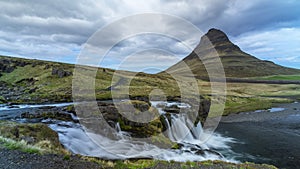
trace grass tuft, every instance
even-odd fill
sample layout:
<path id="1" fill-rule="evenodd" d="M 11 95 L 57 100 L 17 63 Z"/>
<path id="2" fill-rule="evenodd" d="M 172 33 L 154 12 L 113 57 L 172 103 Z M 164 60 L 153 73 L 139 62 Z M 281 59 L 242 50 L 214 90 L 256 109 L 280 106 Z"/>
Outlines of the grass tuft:
<path id="1" fill-rule="evenodd" d="M 29 145 L 23 140 L 19 141 L 17 141 L 7 138 L 0 136 L 0 142 L 2 142 L 4 146 L 5 147 L 11 150 L 19 150 L 23 152 L 31 153 L 35 153 L 40 154 L 45 150 L 43 149 L 42 148 L 37 146 Z"/>

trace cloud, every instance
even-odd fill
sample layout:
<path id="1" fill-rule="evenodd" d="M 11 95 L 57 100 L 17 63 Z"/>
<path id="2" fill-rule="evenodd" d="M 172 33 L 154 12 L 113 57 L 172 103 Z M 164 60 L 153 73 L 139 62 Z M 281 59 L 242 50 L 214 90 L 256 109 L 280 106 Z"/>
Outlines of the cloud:
<path id="1" fill-rule="evenodd" d="M 286 66 L 291 67 L 300 68 L 300 59 L 299 55 L 300 51 L 299 47 L 300 43 L 300 28 L 281 28 L 276 30 L 256 32 L 256 31 L 243 34 L 237 37 L 233 38 L 233 41 L 241 47 L 245 51 L 261 59 L 270 60 L 276 63 Z"/>
<path id="2" fill-rule="evenodd" d="M 295 43 L 298 42 L 292 33 L 282 32 L 285 28 L 293 28 L 298 29 L 300 26 L 300 16 L 298 10 L 300 7 L 300 1 L 294 0 L 279 1 L 269 0 L 256 0 L 250 1 L 228 0 L 223 1 L 217 0 L 176 0 L 172 1 L 164 0 L 150 0 L 146 1 L 126 0 L 90 0 L 86 1 L 76 0 L 54 0 L 48 1 L 28 0 L 26 1 L 0 1 L 1 10 L 0 11 L 0 53 L 32 58 L 68 62 L 74 63 L 79 52 L 92 34 L 106 25 L 121 18 L 131 15 L 152 12 L 169 14 L 181 17 L 194 24 L 204 32 L 212 27 L 216 27 L 225 31 L 240 44 L 248 51 L 253 54 L 266 59 L 279 58 L 283 56 L 293 57 L 296 55 L 292 47 L 298 47 L 285 45 L 282 41 L 277 41 L 276 37 L 262 33 L 285 33 L 286 39 L 292 39 Z M 182 58 L 190 52 L 177 41 L 165 37 L 151 36 L 141 36 L 134 38 L 130 37 L 122 43 L 117 44 L 110 53 L 109 58 L 110 62 L 105 63 L 106 67 L 110 63 L 117 63 L 121 57 L 125 57 L 133 53 L 140 48 L 157 48 L 174 53 L 174 57 Z M 111 30 L 106 36 L 99 40 L 100 44 L 104 46 L 109 44 L 128 31 L 125 25 Z M 163 27 L 179 34 L 186 30 L 181 25 L 175 22 L 170 22 L 157 18 L 158 22 L 149 24 L 154 28 Z M 195 46 L 200 39 L 200 35 L 187 34 L 184 41 L 191 46 Z M 279 52 L 275 52 L 276 49 L 286 47 L 291 50 L 283 50 Z M 255 40 L 255 35 L 262 40 Z M 270 37 L 270 41 L 262 37 Z M 246 40 L 251 40 L 252 43 L 247 43 Z M 277 59 L 278 63 L 284 62 Z M 264 53 L 269 56 L 263 56 Z"/>

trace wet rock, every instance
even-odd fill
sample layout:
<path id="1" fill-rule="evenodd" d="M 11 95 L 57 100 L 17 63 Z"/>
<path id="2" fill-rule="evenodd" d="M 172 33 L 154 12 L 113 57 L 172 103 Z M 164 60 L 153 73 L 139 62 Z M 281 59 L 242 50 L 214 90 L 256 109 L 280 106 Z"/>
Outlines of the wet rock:
<path id="1" fill-rule="evenodd" d="M 69 121 L 78 122 L 78 120 L 77 119 L 73 119 L 71 114 L 63 112 L 55 111 L 51 111 L 47 112 L 32 112 L 34 113 L 25 112 L 21 114 L 21 118 L 30 119 L 37 119 L 35 120 L 41 119 L 39 120 L 46 119 L 54 119 L 58 120 Z"/>
<path id="2" fill-rule="evenodd" d="M 213 154 L 220 157 L 221 158 L 225 157 L 220 153 L 216 151 L 208 149 L 203 150 L 208 153 Z"/>
<path id="3" fill-rule="evenodd" d="M 163 110 L 166 112 L 178 114 L 180 113 L 180 108 L 176 105 L 170 105 L 172 106 L 165 107 Z"/>
<path id="4" fill-rule="evenodd" d="M 14 108 L 19 108 L 19 106 L 15 105 L 11 105 L 7 107 L 11 109 Z"/>

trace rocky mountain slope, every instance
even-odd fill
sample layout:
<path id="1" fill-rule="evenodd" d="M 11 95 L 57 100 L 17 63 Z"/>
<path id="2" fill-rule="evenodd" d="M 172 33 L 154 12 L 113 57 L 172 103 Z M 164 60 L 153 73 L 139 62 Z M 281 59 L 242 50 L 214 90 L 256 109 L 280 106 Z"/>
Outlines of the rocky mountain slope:
<path id="1" fill-rule="evenodd" d="M 300 70 L 284 67 L 276 64 L 270 61 L 261 60 L 251 55 L 244 52 L 236 45 L 231 42 L 225 33 L 220 30 L 215 29 L 211 29 L 202 37 L 200 42 L 193 52 L 183 59 L 183 60 L 167 69 L 166 72 L 176 73 L 184 75 L 190 70 L 193 72 L 196 77 L 203 79 L 207 79 L 208 75 L 207 68 L 218 71 L 217 69 L 223 69 L 220 67 L 216 67 L 216 63 L 213 59 L 219 57 L 223 65 L 226 77 L 233 78 L 255 77 L 273 75 L 282 75 L 299 74 Z M 183 66 L 185 64 L 189 67 Z"/>

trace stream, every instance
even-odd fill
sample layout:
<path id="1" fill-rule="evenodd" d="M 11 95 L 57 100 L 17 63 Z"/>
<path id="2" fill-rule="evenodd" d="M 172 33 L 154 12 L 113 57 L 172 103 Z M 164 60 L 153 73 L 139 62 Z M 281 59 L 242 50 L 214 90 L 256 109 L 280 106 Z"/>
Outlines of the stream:
<path id="1" fill-rule="evenodd" d="M 34 120 L 21 118 L 21 113 L 27 111 L 34 111 L 38 109 L 50 107 L 63 107 L 74 103 L 68 103 L 41 105 L 20 105 L 14 106 L 0 105 L 0 120 L 9 120 L 24 123 L 41 122 L 46 124 L 59 134 L 59 139 L 62 145 L 73 153 L 89 156 L 99 157 L 105 159 L 151 158 L 165 160 L 186 161 L 221 160 L 231 162 L 243 162 L 247 161 L 251 162 L 272 164 L 281 168 L 298 168 L 300 165 L 300 141 L 300 103 L 296 103 L 286 104 L 272 108 L 268 110 L 263 110 L 230 115 L 222 118 L 221 122 L 213 135 L 208 135 L 202 128 L 201 124 L 194 125 L 182 114 L 171 114 L 171 120 L 172 126 L 169 124 L 169 129 L 166 136 L 171 140 L 181 145 L 180 149 L 161 148 L 149 143 L 138 141 L 133 141 L 130 137 L 130 133 L 121 131 L 119 123 L 115 124 L 115 130 L 118 140 L 112 140 L 103 136 L 94 134 L 93 138 L 101 139 L 101 145 L 97 144 L 90 136 L 94 133 L 87 133 L 84 127 L 78 123 L 52 119 Z M 179 107 L 188 108 L 189 105 L 176 102 L 152 102 L 152 105 L 158 109 L 160 114 L 164 116 L 165 112 L 157 104 L 164 104 L 168 106 L 176 104 Z M 72 118 L 77 118 L 74 114 Z M 167 119 L 166 123 L 170 122 Z M 203 142 L 200 141 L 207 140 Z"/>

